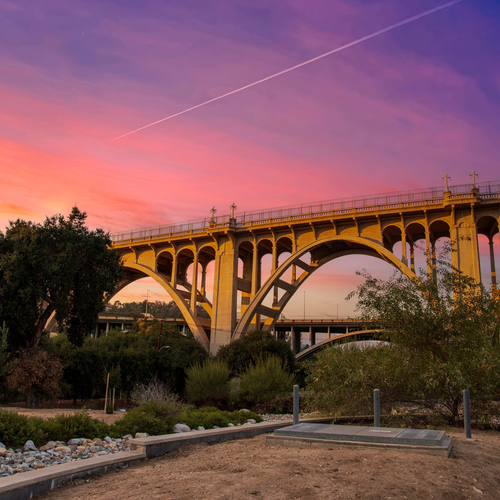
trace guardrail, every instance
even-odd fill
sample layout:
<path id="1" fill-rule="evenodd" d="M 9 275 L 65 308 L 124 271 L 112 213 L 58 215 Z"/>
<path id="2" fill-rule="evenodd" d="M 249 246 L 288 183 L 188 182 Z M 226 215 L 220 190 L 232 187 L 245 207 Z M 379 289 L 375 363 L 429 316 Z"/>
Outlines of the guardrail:
<path id="1" fill-rule="evenodd" d="M 344 199 L 289 206 L 235 214 L 236 228 L 242 228 L 261 223 L 288 221 L 353 213 L 417 206 L 426 206 L 443 203 L 445 196 L 444 187 L 374 195 L 360 198 L 356 197 Z M 194 234 L 211 229 L 224 228 L 229 226 L 231 215 L 223 215 L 198 220 L 140 229 L 116 233 L 111 235 L 111 240 L 115 242 L 156 238 L 166 236 L 189 234 Z M 488 181 L 474 185 L 478 195 L 485 199 L 500 198 L 500 181 Z M 449 199 L 467 198 L 474 194 L 472 184 L 449 186 Z"/>

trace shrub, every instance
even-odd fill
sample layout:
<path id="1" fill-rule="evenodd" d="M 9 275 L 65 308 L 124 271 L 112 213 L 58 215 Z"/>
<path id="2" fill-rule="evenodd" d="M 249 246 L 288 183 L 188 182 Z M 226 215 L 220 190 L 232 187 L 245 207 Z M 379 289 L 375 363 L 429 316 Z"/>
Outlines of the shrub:
<path id="1" fill-rule="evenodd" d="M 98 438 L 102 438 L 106 436 L 110 433 L 110 426 L 101 421 L 91 418 L 87 410 L 83 410 L 73 415 L 67 415 L 63 414 L 53 418 L 42 421 L 39 425 L 40 429 L 46 434 L 48 440 L 61 441 L 66 442 L 71 439 L 84 437 L 89 439 Z"/>
<path id="2" fill-rule="evenodd" d="M 195 364 L 186 370 L 187 379 L 186 380 L 186 396 L 189 401 L 196 403 L 208 399 L 220 399 L 225 398 L 229 395 L 231 388 L 230 379 L 230 370 L 225 362 L 208 358 L 201 364 Z"/>
<path id="3" fill-rule="evenodd" d="M 229 366 L 232 375 L 240 375 L 259 360 L 264 359 L 270 356 L 274 356 L 281 359 L 287 370 L 293 372 L 295 368 L 295 357 L 288 344 L 285 340 L 277 340 L 268 332 L 260 330 L 255 330 L 248 333 L 242 338 L 220 348 L 217 354 L 216 358 L 224 362 Z"/>
<path id="4" fill-rule="evenodd" d="M 195 429 L 199 426 L 209 429 L 214 426 L 225 427 L 230 423 L 237 425 L 238 423 L 243 424 L 250 418 L 254 419 L 258 422 L 262 421 L 261 417 L 257 414 L 252 412 L 244 412 L 236 411 L 230 412 L 222 411 L 214 407 L 205 407 L 198 409 L 192 409 L 185 412 L 181 415 L 179 421 L 187 425 L 192 429 Z"/>
<path id="5" fill-rule="evenodd" d="M 20 415 L 15 412 L 7 411 L 0 409 L 0 442 L 2 442 L 7 446 L 18 447 L 23 446 L 26 441 L 30 439 L 38 446 L 47 441 L 47 434 L 41 429 L 42 419 L 34 417 L 29 418 L 23 415 Z"/>
<path id="6" fill-rule="evenodd" d="M 261 403 L 274 398 L 279 395 L 292 391 L 294 382 L 294 375 L 288 372 L 284 366 L 283 361 L 275 356 L 271 356 L 266 359 L 259 360 L 255 365 L 251 367 L 242 375 L 240 387 L 241 395 L 251 401 L 257 403 Z"/>
<path id="7" fill-rule="evenodd" d="M 152 401 L 141 405 L 128 411 L 123 419 L 116 422 L 112 427 L 111 432 L 113 436 L 118 437 L 126 434 L 130 434 L 134 435 L 138 432 L 144 432 L 153 435 L 161 435 L 173 432 L 173 427 L 178 421 L 180 414 L 189 407 L 176 400 L 172 401 L 166 401 L 159 403 Z"/>
<path id="8" fill-rule="evenodd" d="M 40 396 L 56 398 L 60 392 L 60 382 L 63 375 L 63 365 L 60 360 L 52 357 L 45 350 L 39 350 L 35 352 L 28 350 L 22 350 L 20 356 L 8 376 L 8 383 L 13 389 L 25 392 L 28 408 L 38 408 L 38 400 Z"/>

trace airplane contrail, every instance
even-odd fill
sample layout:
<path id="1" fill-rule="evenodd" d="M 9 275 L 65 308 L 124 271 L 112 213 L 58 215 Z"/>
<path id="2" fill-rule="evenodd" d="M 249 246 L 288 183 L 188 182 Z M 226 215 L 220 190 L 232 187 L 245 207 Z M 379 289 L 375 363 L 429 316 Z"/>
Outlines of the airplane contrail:
<path id="1" fill-rule="evenodd" d="M 407 24 L 436 12 L 454 5 L 465 0 L 453 0 L 445 4 L 431 9 L 396 23 L 344 45 L 286 69 L 237 89 L 206 101 L 169 116 L 156 121 L 112 139 L 110 142 L 113 142 L 122 138 L 183 114 L 234 94 L 272 79 L 314 62 L 318 60 L 363 42 L 392 30 L 396 28 Z"/>

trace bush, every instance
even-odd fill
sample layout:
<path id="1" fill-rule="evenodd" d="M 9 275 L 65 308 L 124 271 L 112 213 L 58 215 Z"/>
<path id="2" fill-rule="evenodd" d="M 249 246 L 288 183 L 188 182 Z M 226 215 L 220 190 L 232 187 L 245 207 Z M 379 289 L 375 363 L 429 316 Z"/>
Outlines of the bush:
<path id="1" fill-rule="evenodd" d="M 186 424 L 192 429 L 196 429 L 199 425 L 209 430 L 212 426 L 227 427 L 229 423 L 233 423 L 235 425 L 245 423 L 250 418 L 255 419 L 257 423 L 263 420 L 258 414 L 251 412 L 244 412 L 236 411 L 230 412 L 222 411 L 214 407 L 205 407 L 198 409 L 192 409 L 185 412 L 180 416 L 179 422 Z"/>
<path id="2" fill-rule="evenodd" d="M 242 338 L 220 348 L 215 358 L 227 363 L 233 376 L 237 376 L 243 373 L 251 366 L 255 364 L 258 360 L 273 356 L 280 358 L 288 371 L 293 372 L 295 368 L 295 357 L 288 344 L 285 340 L 277 340 L 268 332 L 260 330 L 255 330 L 248 333 Z"/>
<path id="3" fill-rule="evenodd" d="M 42 418 L 32 417 L 29 418 L 23 415 L 20 415 L 15 412 L 7 411 L 0 409 L 0 441 L 7 446 L 16 447 L 23 446 L 26 441 L 31 439 L 37 447 L 43 444 L 47 441 L 47 434 L 40 428 L 43 422 Z"/>
<path id="4" fill-rule="evenodd" d="M 186 380 L 186 396 L 189 401 L 197 403 L 207 399 L 221 399 L 225 398 L 230 394 L 231 386 L 229 378 L 230 376 L 230 370 L 225 362 L 208 358 L 201 364 L 195 364 L 186 370 L 187 379 Z"/>
<path id="5" fill-rule="evenodd" d="M 103 438 L 110 434 L 110 426 L 103 422 L 91 418 L 87 410 L 83 410 L 73 415 L 67 415 L 63 414 L 53 418 L 41 422 L 40 428 L 46 435 L 48 440 L 58 441 L 62 441 L 66 442 L 73 438 L 86 438 L 90 439 L 99 438 Z"/>
<path id="6" fill-rule="evenodd" d="M 174 425 L 179 422 L 178 418 L 183 411 L 189 407 L 180 403 L 176 400 L 174 402 L 166 401 L 160 404 L 152 401 L 141 405 L 128 411 L 123 419 L 118 421 L 113 425 L 111 430 L 112 436 L 117 437 L 128 434 L 134 435 L 138 432 L 147 433 L 151 435 L 160 435 L 172 433 Z"/>
<path id="7" fill-rule="evenodd" d="M 279 395 L 293 391 L 294 375 L 288 372 L 285 368 L 282 360 L 275 356 L 271 356 L 266 359 L 262 359 L 252 366 L 242 375 L 240 387 L 241 395 L 251 401 L 257 403 L 261 403 L 272 399 Z"/>

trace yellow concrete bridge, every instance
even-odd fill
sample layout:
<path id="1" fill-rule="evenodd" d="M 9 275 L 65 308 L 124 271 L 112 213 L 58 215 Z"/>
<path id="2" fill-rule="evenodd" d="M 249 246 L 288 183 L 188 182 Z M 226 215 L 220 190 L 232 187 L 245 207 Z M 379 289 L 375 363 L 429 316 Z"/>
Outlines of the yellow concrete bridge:
<path id="1" fill-rule="evenodd" d="M 311 274 L 329 261 L 346 255 L 361 254 L 379 258 L 391 264 L 410 277 L 415 276 L 414 250 L 416 241 L 424 240 L 427 254 L 435 258 L 435 243 L 439 238 L 448 237 L 458 250 L 452 254 L 453 265 L 480 282 L 481 277 L 478 244 L 478 233 L 489 238 L 492 285 L 496 288 L 493 236 L 499 232 L 500 218 L 500 181 L 495 181 L 394 193 L 235 214 L 233 205 L 231 215 L 215 216 L 201 220 L 112 234 L 113 246 L 121 255 L 126 274 L 117 291 L 136 280 L 148 276 L 154 278 L 174 300 L 192 332 L 210 352 L 216 353 L 220 346 L 239 338 L 250 329 L 262 324 L 267 331 L 272 329 L 289 300 Z M 207 265 L 214 260 L 213 304 L 206 297 Z M 261 276 L 261 260 L 267 253 L 272 257 L 271 276 L 264 281 Z M 211 319 L 198 318 L 196 305 L 201 303 Z M 241 291 L 241 319 L 237 318 L 237 291 Z M 393 252 L 394 244 L 402 241 L 402 255 L 396 256 Z M 263 304 L 266 297 L 272 297 L 272 307 Z"/>

